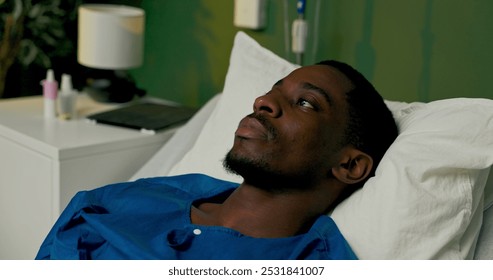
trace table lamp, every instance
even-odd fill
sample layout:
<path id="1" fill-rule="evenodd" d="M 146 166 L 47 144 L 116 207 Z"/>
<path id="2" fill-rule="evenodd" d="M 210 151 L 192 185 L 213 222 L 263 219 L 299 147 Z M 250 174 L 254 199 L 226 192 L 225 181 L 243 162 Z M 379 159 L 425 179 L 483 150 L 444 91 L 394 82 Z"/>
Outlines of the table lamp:
<path id="1" fill-rule="evenodd" d="M 130 101 L 136 96 L 143 96 L 146 92 L 138 88 L 126 70 L 141 66 L 143 58 L 143 46 L 145 13 L 142 9 L 123 5 L 101 4 L 85 4 L 78 7 L 78 40 L 77 59 L 80 64 L 86 67 L 84 91 L 95 100 L 101 102 L 114 102 L 121 103 Z"/>

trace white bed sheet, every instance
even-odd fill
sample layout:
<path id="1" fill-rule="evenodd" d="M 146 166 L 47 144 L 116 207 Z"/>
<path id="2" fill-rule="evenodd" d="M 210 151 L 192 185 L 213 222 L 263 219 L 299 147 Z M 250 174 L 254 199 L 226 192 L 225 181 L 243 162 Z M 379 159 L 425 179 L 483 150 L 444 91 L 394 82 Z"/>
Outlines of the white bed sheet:
<path id="1" fill-rule="evenodd" d="M 171 139 L 137 172 L 130 178 L 130 182 L 140 178 L 160 176 L 167 176 L 172 167 L 185 155 L 194 144 L 197 138 L 201 132 L 204 125 L 206 123 L 220 98 L 221 94 L 217 94 L 206 103 L 188 122 L 178 129 Z"/>
<path id="2" fill-rule="evenodd" d="M 484 210 L 483 219 L 483 223 L 478 239 L 474 256 L 474 259 L 479 260 L 493 260 L 493 207 L 490 206 L 485 212 Z M 493 177 L 490 172 L 490 178 Z"/>

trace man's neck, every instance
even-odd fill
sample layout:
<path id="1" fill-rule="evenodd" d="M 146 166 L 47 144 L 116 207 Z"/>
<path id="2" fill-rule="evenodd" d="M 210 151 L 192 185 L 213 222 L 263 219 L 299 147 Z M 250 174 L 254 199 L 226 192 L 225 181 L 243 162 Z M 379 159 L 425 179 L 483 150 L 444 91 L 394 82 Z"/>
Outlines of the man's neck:
<path id="1" fill-rule="evenodd" d="M 196 207 L 192 208 L 192 222 L 198 224 L 222 226 L 236 230 L 247 236 L 268 238 L 293 236 L 308 231 L 316 218 L 325 213 L 331 202 L 330 200 L 331 194 L 327 190 L 330 188 L 319 188 L 323 191 L 295 191 L 287 193 L 274 193 L 245 184 L 241 184 L 222 204 L 210 203 L 204 203 Z"/>

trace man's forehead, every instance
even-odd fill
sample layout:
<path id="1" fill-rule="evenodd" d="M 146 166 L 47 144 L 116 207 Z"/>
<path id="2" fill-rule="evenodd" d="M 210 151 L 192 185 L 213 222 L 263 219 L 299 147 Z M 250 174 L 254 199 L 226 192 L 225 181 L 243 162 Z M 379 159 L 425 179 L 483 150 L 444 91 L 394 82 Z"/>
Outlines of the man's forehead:
<path id="1" fill-rule="evenodd" d="M 286 78 L 295 78 L 303 84 L 311 84 L 321 88 L 324 88 L 334 93 L 336 92 L 345 93 L 351 90 L 354 86 L 350 79 L 336 68 L 331 66 L 325 65 L 311 65 L 298 68 L 289 74 Z M 282 83 L 282 79 L 276 83 L 276 85 Z"/>

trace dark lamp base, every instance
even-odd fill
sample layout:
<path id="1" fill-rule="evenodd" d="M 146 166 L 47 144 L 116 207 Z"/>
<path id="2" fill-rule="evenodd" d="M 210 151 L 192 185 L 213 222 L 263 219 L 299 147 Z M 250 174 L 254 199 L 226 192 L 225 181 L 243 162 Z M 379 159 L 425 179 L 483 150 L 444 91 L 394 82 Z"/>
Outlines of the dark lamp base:
<path id="1" fill-rule="evenodd" d="M 138 88 L 133 80 L 125 72 L 119 71 L 110 71 L 102 72 L 102 71 L 95 75 L 86 79 L 86 85 L 83 90 L 95 101 L 103 103 L 125 103 L 131 101 L 136 97 L 142 97 L 147 93 L 143 90 Z M 104 76 L 100 74 L 104 72 Z"/>

